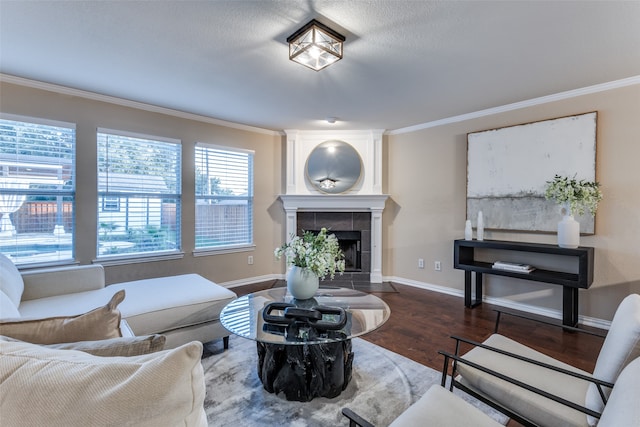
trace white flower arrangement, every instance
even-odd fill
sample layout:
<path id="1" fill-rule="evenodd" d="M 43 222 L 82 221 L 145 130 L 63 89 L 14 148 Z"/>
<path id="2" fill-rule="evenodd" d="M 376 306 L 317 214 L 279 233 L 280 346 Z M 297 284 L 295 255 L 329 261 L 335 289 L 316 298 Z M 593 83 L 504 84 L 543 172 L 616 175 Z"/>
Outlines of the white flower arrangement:
<path id="1" fill-rule="evenodd" d="M 344 254 L 340 248 L 337 237 L 333 234 L 329 235 L 326 228 L 322 228 L 318 234 L 307 231 L 303 232 L 303 236 L 293 236 L 290 242 L 276 249 L 274 254 L 278 260 L 284 255 L 288 266 L 296 266 L 309 269 L 321 279 L 328 275 L 332 280 L 335 276 L 336 270 L 343 274 L 345 267 Z"/>
<path id="2" fill-rule="evenodd" d="M 582 215 L 587 210 L 594 216 L 598 205 L 602 198 L 602 194 L 599 188 L 600 183 L 583 180 L 578 180 L 558 175 L 555 175 L 554 179 L 546 182 L 545 193 L 546 200 L 553 200 L 559 203 L 567 204 L 570 211 L 566 214 L 571 215 L 575 214 Z"/>

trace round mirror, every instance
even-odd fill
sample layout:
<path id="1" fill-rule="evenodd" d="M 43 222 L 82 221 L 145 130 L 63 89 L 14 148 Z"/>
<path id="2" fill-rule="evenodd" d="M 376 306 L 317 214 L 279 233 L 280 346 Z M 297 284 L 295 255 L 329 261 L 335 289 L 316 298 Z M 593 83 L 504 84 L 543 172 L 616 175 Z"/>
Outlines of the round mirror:
<path id="1" fill-rule="evenodd" d="M 308 157 L 305 170 L 307 179 L 312 186 L 322 192 L 335 194 L 344 192 L 352 188 L 360 179 L 362 168 L 361 159 L 357 151 L 348 143 L 341 141 L 325 141 L 317 146 Z"/>

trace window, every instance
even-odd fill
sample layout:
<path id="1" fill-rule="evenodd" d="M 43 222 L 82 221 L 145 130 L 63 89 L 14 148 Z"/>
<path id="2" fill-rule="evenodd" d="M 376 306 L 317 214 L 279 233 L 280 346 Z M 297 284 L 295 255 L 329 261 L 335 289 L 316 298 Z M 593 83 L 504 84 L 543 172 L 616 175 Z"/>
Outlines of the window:
<path id="1" fill-rule="evenodd" d="M 75 125 L 71 124 L 2 114 L 0 118 L 0 252 L 10 257 L 17 264 L 47 263 L 74 259 L 73 245 L 75 189 Z"/>
<path id="2" fill-rule="evenodd" d="M 196 184 L 195 249 L 226 249 L 234 247 L 251 245 L 253 241 L 253 152 L 219 147 L 198 143 L 195 150 Z"/>
<path id="3" fill-rule="evenodd" d="M 102 210 L 105 211 L 119 212 L 120 211 L 120 207 L 119 198 L 117 197 L 106 196 L 102 198 Z"/>
<path id="4" fill-rule="evenodd" d="M 181 141 L 164 138 L 140 135 L 98 128 L 97 140 L 98 153 L 98 256 L 152 256 L 164 252 L 177 252 L 180 248 L 181 176 Z"/>

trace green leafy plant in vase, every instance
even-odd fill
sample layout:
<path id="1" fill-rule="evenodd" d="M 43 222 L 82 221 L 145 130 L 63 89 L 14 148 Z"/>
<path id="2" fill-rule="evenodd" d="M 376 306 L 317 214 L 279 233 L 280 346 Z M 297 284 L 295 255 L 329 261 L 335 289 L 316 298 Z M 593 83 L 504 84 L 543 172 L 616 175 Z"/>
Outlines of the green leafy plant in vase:
<path id="1" fill-rule="evenodd" d="M 280 259 L 284 256 L 289 269 L 287 273 L 287 287 L 290 293 L 297 299 L 307 299 L 312 297 L 318 289 L 319 279 L 323 279 L 328 276 L 333 279 L 337 270 L 341 275 L 345 268 L 344 254 L 339 245 L 337 237 L 333 234 L 329 234 L 327 228 L 322 228 L 317 234 L 309 231 L 304 231 L 302 236 L 292 236 L 290 241 L 275 250 L 276 259 Z"/>
<path id="2" fill-rule="evenodd" d="M 546 182 L 545 191 L 545 199 L 552 200 L 562 205 L 564 210 L 564 215 L 562 219 L 558 224 L 558 245 L 562 247 L 571 248 L 575 248 L 579 246 L 580 236 L 579 223 L 575 220 L 574 215 L 582 215 L 587 211 L 594 216 L 599 203 L 603 198 L 599 183 L 595 181 L 580 180 L 556 174 L 552 180 Z"/>

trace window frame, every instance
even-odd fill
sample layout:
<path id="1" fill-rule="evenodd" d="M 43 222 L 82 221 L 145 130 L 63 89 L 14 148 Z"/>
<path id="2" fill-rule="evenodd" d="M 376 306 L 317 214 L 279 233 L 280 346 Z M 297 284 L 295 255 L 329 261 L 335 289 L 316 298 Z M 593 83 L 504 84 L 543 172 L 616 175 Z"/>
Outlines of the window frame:
<path id="1" fill-rule="evenodd" d="M 255 226 L 254 221 L 254 212 L 255 196 L 254 192 L 255 182 L 254 166 L 255 162 L 255 151 L 253 150 L 203 142 L 196 142 L 193 155 L 195 180 L 194 187 L 194 199 L 196 211 L 194 213 L 194 245 L 193 256 L 195 257 L 219 254 L 234 253 L 251 251 L 255 250 L 254 235 Z M 248 242 L 210 246 L 197 247 L 198 234 L 197 227 L 198 222 L 197 213 L 197 209 L 198 201 L 204 199 L 246 200 L 248 207 L 247 219 L 250 229 L 248 235 Z M 243 196 L 213 195 L 204 195 L 198 194 L 197 182 L 198 166 L 198 148 L 216 150 L 226 152 L 244 154 L 248 155 L 247 176 L 247 195 Z"/>
<path id="2" fill-rule="evenodd" d="M 3 189 L 3 193 L 8 194 L 25 195 L 25 203 L 30 196 L 39 197 L 56 197 L 56 204 L 63 203 L 63 212 L 56 214 L 62 216 L 64 222 L 64 203 L 71 203 L 71 229 L 64 228 L 64 224 L 57 224 L 52 232 L 52 236 L 57 236 L 58 240 L 55 244 L 60 245 L 59 236 L 70 235 L 71 256 L 64 258 L 26 262 L 21 262 L 19 257 L 15 258 L 14 262 L 19 269 L 74 264 L 76 263 L 76 188 L 77 176 L 76 172 L 77 158 L 77 127 L 76 123 L 30 116 L 19 115 L 0 112 L 0 119 L 40 126 L 47 126 L 69 129 L 73 135 L 72 146 L 72 156 L 68 170 L 69 178 L 65 184 L 55 184 L 64 188 L 58 189 Z M 52 162 L 43 164 L 52 166 L 48 168 L 43 166 L 43 169 L 64 169 L 65 166 Z M 7 162 L 7 168 L 12 168 L 11 163 Z M 18 162 L 14 166 L 20 165 L 24 167 L 25 165 Z M 62 230 L 58 229 L 58 225 L 63 225 Z M 16 177 L 25 176 L 22 174 L 17 174 Z M 16 247 L 19 246 L 16 238 Z"/>
<path id="3" fill-rule="evenodd" d="M 96 212 L 97 225 L 101 224 L 100 213 L 122 213 L 123 203 L 127 206 L 129 202 L 125 199 L 132 197 L 145 197 L 149 199 L 172 199 L 176 201 L 176 219 L 175 223 L 176 245 L 175 249 L 166 249 L 153 251 L 133 252 L 118 254 L 101 254 L 99 249 L 100 241 L 100 230 L 99 226 L 96 235 L 96 261 L 106 266 L 148 262 L 160 260 L 179 259 L 185 255 L 182 249 L 182 212 L 183 208 L 182 173 L 183 169 L 182 146 L 182 141 L 178 139 L 155 135 L 145 134 L 106 128 L 96 128 L 96 142 L 97 158 L 96 169 L 97 179 L 96 196 L 98 201 Z M 139 139 L 154 142 L 171 144 L 175 145 L 177 171 L 175 176 L 176 192 L 158 193 L 152 193 L 145 190 L 132 192 L 126 191 L 119 191 L 101 190 L 102 179 L 100 175 L 101 163 L 100 154 L 101 134 L 109 136 Z M 118 198 L 119 211 L 103 210 L 104 202 L 108 198 Z M 125 212 L 127 219 L 129 214 Z"/>

